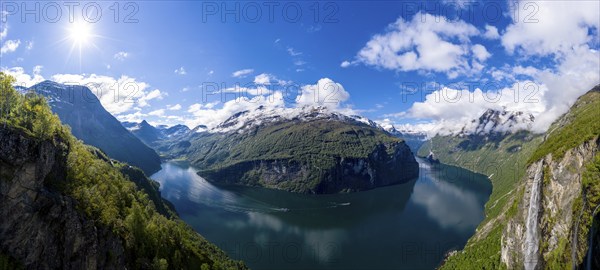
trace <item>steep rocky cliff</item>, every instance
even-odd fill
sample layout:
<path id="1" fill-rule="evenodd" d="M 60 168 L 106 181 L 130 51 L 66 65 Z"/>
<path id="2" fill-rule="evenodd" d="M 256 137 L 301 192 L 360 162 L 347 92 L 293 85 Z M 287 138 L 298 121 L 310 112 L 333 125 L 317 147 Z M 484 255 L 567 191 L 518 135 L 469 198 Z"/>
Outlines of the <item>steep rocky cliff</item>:
<path id="1" fill-rule="evenodd" d="M 591 267 L 594 261 L 583 261 L 587 256 L 592 258 L 593 253 L 587 254 L 590 249 L 588 241 L 596 231 L 592 226 L 594 218 L 593 213 L 600 201 L 600 159 L 597 155 L 600 142 L 600 85 L 577 100 L 570 110 L 552 125 L 543 142 L 529 159 L 529 165 L 523 180 L 517 189 L 520 195 L 515 198 L 513 212 L 502 235 L 502 261 L 510 268 L 542 269 L 544 268 L 559 269 L 582 267 Z"/>
<path id="2" fill-rule="evenodd" d="M 28 269 L 136 269 L 193 268 L 203 264 L 219 269 L 223 267 L 246 268 L 243 264 L 229 260 L 223 252 L 205 240 L 180 221 L 167 202 L 163 202 L 153 181 L 147 179 L 139 169 L 111 160 L 94 148 L 73 146 L 80 143 L 58 136 L 48 139 L 41 139 L 20 128 L 4 127 L 0 129 L 0 242 L 0 256 L 8 257 Z M 97 178 L 105 184 L 93 184 L 89 182 L 93 176 L 87 174 L 104 175 L 109 165 L 113 173 L 123 173 L 117 179 Z M 72 162 L 76 155 L 90 163 L 86 171 L 79 171 Z M 145 208 L 144 213 L 137 213 L 141 203 Z M 109 193 L 98 196 L 97 192 L 102 190 Z M 126 196 L 134 201 L 118 200 Z M 82 149 L 90 153 L 77 152 Z"/>
<path id="3" fill-rule="evenodd" d="M 600 140 L 600 85 L 578 99 L 568 112 L 555 121 L 546 134 L 536 135 L 526 131 L 498 134 L 475 134 L 456 136 L 436 136 L 419 150 L 419 155 L 425 155 L 432 149 L 441 162 L 455 165 L 487 174 L 493 182 L 493 192 L 486 206 L 486 217 L 463 250 L 454 253 L 442 264 L 441 269 L 463 269 L 475 266 L 485 269 L 567 269 L 571 268 L 590 269 L 600 268 L 600 263 L 598 223 L 600 216 L 596 210 L 600 202 L 600 157 L 598 153 Z"/>
<path id="4" fill-rule="evenodd" d="M 523 195 L 516 201 L 517 209 L 515 214 L 508 222 L 502 236 L 502 261 L 511 269 L 520 268 L 524 265 L 526 269 L 541 269 L 546 266 L 563 267 L 569 268 L 581 264 L 588 247 L 587 238 L 579 239 L 580 234 L 586 235 L 591 222 L 582 220 L 583 211 L 591 208 L 583 188 L 582 177 L 586 169 L 586 165 L 592 162 L 600 147 L 600 140 L 595 139 L 586 142 L 577 147 L 567 151 L 562 158 L 555 158 L 550 154 L 530 165 L 519 189 Z M 580 227 L 581 222 L 587 225 Z M 586 232 L 578 232 L 583 228 Z"/>
<path id="5" fill-rule="evenodd" d="M 246 269 L 242 263 L 230 260 L 225 253 L 209 242 L 180 220 L 167 202 L 160 197 L 157 183 L 147 178 L 141 170 L 109 158 L 105 153 L 76 139 L 52 112 L 45 98 L 32 94 L 21 95 L 12 88 L 13 79 L 0 71 L 0 91 L 4 95 L 0 102 L 0 107 L 3 113 L 0 117 L 0 269 L 12 269 L 21 266 L 27 269 L 198 269 Z"/>
<path id="6" fill-rule="evenodd" d="M 2 128 L 0 132 L 0 207 L 0 215 L 3 219 L 0 223 L 0 249 L 15 258 L 28 268 L 37 269 L 113 269 L 125 265 L 123 242 L 108 229 L 77 211 L 75 200 L 62 194 L 56 188 L 66 176 L 67 170 L 66 165 L 67 151 L 66 146 L 59 141 L 38 141 L 21 131 Z"/>
<path id="7" fill-rule="evenodd" d="M 335 157 L 330 167 L 320 167 L 316 164 L 289 159 L 263 160 L 257 160 L 242 162 L 226 167 L 200 171 L 199 174 L 208 180 L 216 183 L 235 184 L 240 184 L 265 187 L 305 193 L 331 193 L 361 191 L 383 186 L 406 182 L 418 176 L 418 166 L 409 147 L 400 142 L 385 144 L 378 144 L 367 157 Z"/>

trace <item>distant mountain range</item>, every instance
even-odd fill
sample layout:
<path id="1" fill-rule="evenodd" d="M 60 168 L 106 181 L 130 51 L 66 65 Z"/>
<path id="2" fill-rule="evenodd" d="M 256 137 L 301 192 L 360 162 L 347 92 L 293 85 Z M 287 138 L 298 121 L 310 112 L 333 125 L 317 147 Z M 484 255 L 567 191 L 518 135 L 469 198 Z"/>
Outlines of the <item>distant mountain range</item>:
<path id="1" fill-rule="evenodd" d="M 131 122 L 122 122 L 122 125 L 142 141 L 149 146 L 153 146 L 157 142 L 163 140 L 167 140 L 182 136 L 192 131 L 186 126 L 181 124 L 169 127 L 162 125 L 155 127 L 149 124 L 147 121 L 143 120 L 143 121 L 139 123 Z"/>
<path id="2" fill-rule="evenodd" d="M 21 92 L 27 92 L 32 91 L 45 97 L 54 113 L 58 115 L 62 123 L 69 125 L 74 136 L 88 144 L 98 147 L 112 158 L 139 167 L 149 176 L 160 169 L 160 158 L 154 150 L 144 144 L 135 136 L 122 126 L 120 122 L 104 108 L 96 96 L 86 86 L 65 85 L 50 81 L 45 81 L 28 88 L 17 88 Z"/>

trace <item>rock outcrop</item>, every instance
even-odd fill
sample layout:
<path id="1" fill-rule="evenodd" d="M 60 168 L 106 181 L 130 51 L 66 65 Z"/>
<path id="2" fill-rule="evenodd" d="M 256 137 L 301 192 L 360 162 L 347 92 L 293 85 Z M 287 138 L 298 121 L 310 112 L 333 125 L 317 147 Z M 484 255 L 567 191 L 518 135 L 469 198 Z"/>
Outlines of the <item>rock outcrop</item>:
<path id="1" fill-rule="evenodd" d="M 531 165 L 527 171 L 522 189 L 524 190 L 516 215 L 509 220 L 502 236 L 502 261 L 511 269 L 520 268 L 524 265 L 530 264 L 533 259 L 537 262 L 534 269 L 544 269 L 544 263 L 551 257 L 565 254 L 551 254 L 556 251 L 570 250 L 571 261 L 577 263 L 584 255 L 587 250 L 588 242 L 578 240 L 580 216 L 585 206 L 576 211 L 575 203 L 584 195 L 582 188 L 582 174 L 586 169 L 585 165 L 590 163 L 600 149 L 599 145 L 600 141 L 596 138 L 566 152 L 563 158 L 555 159 L 550 154 Z M 531 244 L 526 241 L 527 222 L 533 213 L 529 213 L 531 192 L 537 190 L 534 186 L 535 179 L 542 177 L 539 206 L 536 221 L 539 238 L 537 242 L 539 246 L 538 256 L 527 261 L 525 255 L 527 250 L 531 248 Z"/>
<path id="2" fill-rule="evenodd" d="M 123 268 L 125 259 L 122 241 L 110 231 L 77 211 L 76 202 L 71 198 L 63 195 L 55 189 L 62 184 L 60 179 L 65 179 L 67 170 L 65 167 L 67 151 L 64 142 L 40 141 L 21 131 L 2 128 L 0 134 L 0 215 L 3 219 L 0 223 L 0 251 L 11 256 L 20 262 L 28 269 L 108 269 Z"/>

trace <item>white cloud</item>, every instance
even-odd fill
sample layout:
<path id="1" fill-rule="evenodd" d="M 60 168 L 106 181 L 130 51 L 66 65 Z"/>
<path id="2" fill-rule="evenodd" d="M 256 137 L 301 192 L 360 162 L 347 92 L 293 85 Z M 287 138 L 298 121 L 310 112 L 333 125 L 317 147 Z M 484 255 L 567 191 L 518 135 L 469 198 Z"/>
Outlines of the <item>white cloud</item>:
<path id="1" fill-rule="evenodd" d="M 138 123 L 142 121 L 146 117 L 149 115 L 143 113 L 139 111 L 136 111 L 136 112 L 128 114 L 124 114 L 118 115 L 116 117 L 119 121 L 124 122 L 134 122 Z"/>
<path id="2" fill-rule="evenodd" d="M 480 34 L 476 27 L 461 20 L 449 21 L 444 18 L 428 14 L 418 13 L 408 22 L 401 17 L 394 23 L 390 25 L 385 33 L 374 35 L 357 54 L 357 61 L 368 65 L 392 70 L 405 71 L 419 70 L 441 72 L 445 73 L 448 77 L 453 78 L 460 74 L 468 72 L 471 68 L 467 60 L 470 55 L 470 37 Z"/>
<path id="3" fill-rule="evenodd" d="M 248 110 L 251 112 L 245 117 L 248 119 L 254 119 L 265 113 L 274 113 L 283 117 L 291 117 L 305 109 L 311 109 L 318 106 L 326 108 L 327 110 L 339 112 L 345 114 L 356 114 L 356 112 L 347 106 L 343 106 L 344 101 L 348 101 L 349 95 L 341 84 L 335 82 L 327 78 L 323 78 L 313 85 L 306 85 L 301 87 L 301 91 L 295 100 L 295 107 L 286 106 L 286 101 L 281 91 L 272 91 L 268 93 L 263 93 L 253 97 L 241 96 L 233 100 L 225 102 L 221 108 L 214 108 L 217 103 L 213 103 L 203 104 L 197 103 L 190 106 L 187 111 L 193 115 L 185 122 L 189 127 L 194 127 L 200 124 L 213 128 L 227 119 L 233 114 Z M 261 106 L 263 110 L 255 110 Z"/>
<path id="4" fill-rule="evenodd" d="M 461 90 L 445 87 L 426 95 L 422 102 L 415 102 L 407 112 L 388 116 L 393 117 L 423 119 L 429 120 L 431 122 L 422 124 L 416 128 L 421 130 L 426 129 L 427 134 L 431 136 L 439 133 L 444 135 L 457 133 L 463 129 L 469 130 L 475 127 L 471 120 L 479 118 L 487 109 L 514 111 L 519 111 L 532 114 L 536 118 L 546 112 L 546 104 L 542 101 L 544 94 L 547 90 L 546 86 L 536 84 L 530 81 L 520 81 L 509 87 L 498 89 L 492 89 L 484 91 L 478 88 L 471 92 L 466 88 Z M 524 129 L 531 127 L 524 125 L 514 127 L 514 128 Z M 485 88 L 494 86 L 494 84 L 480 86 Z"/>
<path id="5" fill-rule="evenodd" d="M 446 5 L 448 7 L 445 7 L 446 9 L 450 7 L 448 6 L 453 6 L 457 8 L 455 9 L 465 9 L 470 5 L 476 2 L 472 0 L 442 0 L 442 3 Z"/>
<path id="6" fill-rule="evenodd" d="M 301 60 L 295 60 L 294 63 L 294 65 L 299 66 L 305 65 L 306 63 L 305 61 Z"/>
<path id="7" fill-rule="evenodd" d="M 527 0 L 517 2 L 514 6 L 522 9 L 527 5 L 528 10 L 534 10 L 535 14 L 531 13 L 523 14 L 522 10 L 518 12 L 511 12 L 513 23 L 507 27 L 505 32 L 502 37 L 502 44 L 509 53 L 519 50 L 526 55 L 547 55 L 571 50 L 575 46 L 583 45 L 593 40 L 598 41 L 598 35 L 589 35 L 591 28 L 600 29 L 600 2 L 596 1 L 533 1 Z"/>
<path id="8" fill-rule="evenodd" d="M 236 86 L 224 89 L 223 92 L 228 93 L 234 93 L 238 94 L 238 97 L 243 96 L 251 95 L 252 96 L 257 96 L 261 95 L 270 94 L 274 92 L 263 85 L 259 85 L 255 87 L 244 87 L 237 85 Z"/>
<path id="9" fill-rule="evenodd" d="M 344 68 L 349 67 L 352 63 L 348 61 L 343 61 L 340 65 L 340 67 Z"/>
<path id="10" fill-rule="evenodd" d="M 350 95 L 345 90 L 341 84 L 335 82 L 328 78 L 323 78 L 313 85 L 306 85 L 301 88 L 301 93 L 296 98 L 296 105 L 300 107 L 305 106 L 322 106 L 331 109 L 339 109 L 341 103 L 349 99 Z"/>
<path id="11" fill-rule="evenodd" d="M 285 85 L 291 83 L 291 82 L 283 80 L 278 79 L 277 77 L 271 74 L 263 73 L 258 75 L 254 77 L 254 83 L 258 85 Z"/>
<path id="12" fill-rule="evenodd" d="M 32 41 L 28 41 L 26 45 L 26 49 L 28 50 L 32 50 L 34 45 L 34 42 Z"/>
<path id="13" fill-rule="evenodd" d="M 566 53 L 564 57 L 560 59 L 560 63 L 555 70 L 544 70 L 538 71 L 530 69 L 523 70 L 526 72 L 531 72 L 533 77 L 547 90 L 543 93 L 542 100 L 546 107 L 546 111 L 537 118 L 533 128 L 537 131 L 546 131 L 550 124 L 554 121 L 561 115 L 567 112 L 578 97 L 600 83 L 600 53 L 596 50 L 591 50 L 587 45 L 576 47 Z"/>
<path id="14" fill-rule="evenodd" d="M 198 103 L 190 106 L 188 112 L 192 113 L 191 117 L 185 121 L 185 124 L 191 127 L 195 127 L 201 124 L 209 127 L 210 128 L 215 127 L 227 119 L 232 115 L 238 112 L 249 110 L 255 111 L 254 110 L 261 106 L 266 109 L 283 108 L 284 104 L 283 94 L 280 92 L 276 92 L 268 96 L 258 96 L 253 98 L 241 97 L 225 102 L 221 109 L 215 109 L 214 105 L 210 106 Z"/>
<path id="15" fill-rule="evenodd" d="M 8 27 L 4 25 L 3 25 L 1 29 L 0 30 L 0 41 L 4 40 L 6 37 L 8 33 Z"/>
<path id="16" fill-rule="evenodd" d="M 163 109 L 157 109 L 159 110 L 155 110 L 148 113 L 148 115 L 155 116 L 163 116 L 165 112 L 165 110 Z"/>
<path id="17" fill-rule="evenodd" d="M 472 120 L 477 118 L 487 109 L 503 109 L 530 113 L 536 117 L 533 125 L 528 127 L 535 132 L 545 132 L 552 123 L 569 109 L 578 97 L 600 83 L 600 53 L 589 46 L 596 46 L 599 42 L 597 32 L 599 28 L 600 3 L 596 1 L 574 1 L 570 2 L 552 1 L 521 1 L 516 6 L 522 8 L 526 5 L 538 12 L 528 18 L 538 22 L 525 22 L 525 14 L 519 13 L 521 17 L 513 17 L 513 23 L 508 26 L 500 38 L 506 51 L 528 61 L 544 63 L 538 67 L 518 64 L 514 66 L 507 65 L 490 68 L 490 75 L 497 81 L 508 81 L 513 86 L 507 87 L 497 85 L 495 90 L 484 92 L 478 89 L 473 92 L 451 89 L 436 91 L 426 96 L 424 102 L 415 102 L 408 111 L 399 113 L 391 117 L 408 118 L 412 117 L 430 120 L 427 124 L 431 133 L 450 133 L 458 131 Z M 477 44 L 472 46 L 473 54 L 479 64 L 491 55 Z M 496 27 L 486 26 L 485 38 L 494 39 L 498 37 Z M 458 100 L 452 99 L 458 95 L 463 97 Z M 499 99 L 493 98 L 499 94 Z"/>
<path id="18" fill-rule="evenodd" d="M 297 51 L 293 48 L 288 46 L 287 51 L 289 54 L 289 55 L 294 57 L 297 56 L 302 55 L 302 52 Z"/>
<path id="19" fill-rule="evenodd" d="M 196 103 L 189 106 L 187 111 L 191 113 L 193 113 L 199 111 L 204 108 L 205 109 L 212 109 L 220 102 L 216 101 L 214 102 L 212 102 L 204 104 Z"/>
<path id="20" fill-rule="evenodd" d="M 197 103 L 195 104 L 194 104 L 190 106 L 189 105 L 188 112 L 193 113 L 200 110 L 202 108 L 202 104 Z"/>
<path id="21" fill-rule="evenodd" d="M 519 75 L 530 77 L 540 85 L 545 91 L 542 95 L 541 101 L 546 108 L 545 112 L 537 117 L 533 127 L 535 131 L 544 132 L 553 121 L 568 110 L 578 97 L 600 82 L 600 54 L 597 50 L 591 49 L 589 44 L 596 44 L 600 41 L 597 32 L 600 27 L 600 1 L 519 1 L 515 7 L 528 7 L 536 11 L 535 15 L 526 17 L 522 13 L 518 18 L 515 12 L 511 13 L 513 21 L 506 29 L 501 38 L 502 44 L 509 53 L 514 53 L 526 58 L 552 56 L 547 69 L 540 69 L 533 67 L 514 66 L 505 77 L 513 77 Z M 503 72 L 498 72 L 499 77 Z"/>
<path id="22" fill-rule="evenodd" d="M 261 74 L 256 76 L 254 80 L 254 83 L 259 84 L 265 85 L 270 84 L 271 80 L 271 75 L 269 74 L 263 73 Z"/>
<path id="23" fill-rule="evenodd" d="M 214 74 L 214 70 L 211 70 L 206 74 L 210 76 Z"/>
<path id="24" fill-rule="evenodd" d="M 176 74 L 181 75 L 186 75 L 187 73 L 184 67 L 181 67 L 177 69 L 173 72 Z"/>
<path id="25" fill-rule="evenodd" d="M 129 57 L 129 53 L 122 51 L 119 52 L 113 55 L 114 59 L 121 61 L 125 61 L 124 60 Z"/>
<path id="26" fill-rule="evenodd" d="M 487 25 L 486 23 L 485 28 L 486 30 L 483 35 L 486 38 L 492 40 L 499 39 L 500 37 L 498 30 L 495 26 Z"/>
<path id="27" fill-rule="evenodd" d="M 155 89 L 151 91 L 142 96 L 138 99 L 138 103 L 140 107 L 144 107 L 149 105 L 148 102 L 149 101 L 155 99 L 161 100 L 163 97 L 168 94 L 162 92 L 158 89 Z"/>
<path id="28" fill-rule="evenodd" d="M 93 74 L 89 75 L 71 74 L 57 74 L 52 76 L 52 80 L 60 83 L 82 85 L 88 86 L 98 98 L 105 109 L 114 115 L 125 113 L 135 108 L 148 106 L 150 100 L 162 99 L 165 94 L 158 89 L 149 90 L 150 87 L 148 83 L 138 81 L 134 78 L 124 75 L 118 78 Z"/>
<path id="29" fill-rule="evenodd" d="M 548 128 L 558 117 L 567 112 L 577 98 L 596 85 L 600 83 L 600 53 L 585 46 L 575 48 L 559 60 L 555 68 L 542 70 L 532 67 L 515 66 L 510 70 L 511 80 L 515 80 L 513 75 L 524 75 L 532 79 L 527 81 L 516 81 L 512 86 L 496 90 L 493 89 L 485 92 L 478 88 L 474 91 L 445 88 L 428 94 L 423 102 L 415 102 L 408 111 L 389 116 L 404 118 L 431 119 L 429 134 L 433 135 L 437 133 L 446 134 L 457 132 L 477 118 L 487 109 L 518 111 L 532 114 L 535 118 L 533 125 L 526 127 L 537 133 L 545 132 Z M 491 83 L 488 87 L 495 87 Z M 515 128 L 526 128 L 518 126 Z"/>
<path id="30" fill-rule="evenodd" d="M 18 40 L 9 40 L 5 41 L 0 49 L 0 53 L 3 54 L 14 52 L 19 46 L 21 42 L 21 41 L 17 39 Z"/>
<path id="31" fill-rule="evenodd" d="M 179 104 L 174 104 L 176 105 L 168 106 L 167 107 L 168 110 L 176 111 L 181 109 L 183 107 Z"/>
<path id="32" fill-rule="evenodd" d="M 115 116 L 128 112 L 135 109 L 139 110 L 142 107 L 148 106 L 150 101 L 161 99 L 168 94 L 161 92 L 158 88 L 149 92 L 149 84 L 124 75 L 118 78 L 93 74 L 86 75 L 76 74 L 56 74 L 51 76 L 51 80 L 68 85 L 83 85 L 89 87 L 92 92 L 96 95 L 105 109 Z M 16 84 L 25 87 L 30 87 L 45 80 L 41 73 L 43 67 L 37 64 L 32 71 L 32 75 L 27 74 L 22 67 L 4 68 L 2 71 L 16 78 Z"/>
<path id="33" fill-rule="evenodd" d="M 241 69 L 243 70 L 239 70 L 232 73 L 232 77 L 241 78 L 243 78 L 250 74 L 254 72 L 254 69 Z"/>
<path id="34" fill-rule="evenodd" d="M 32 75 L 27 74 L 22 67 L 15 67 L 1 70 L 4 72 L 12 76 L 16 79 L 16 85 L 26 87 L 30 87 L 45 80 L 42 75 L 41 77 L 41 73 L 42 65 L 34 67 Z"/>
<path id="35" fill-rule="evenodd" d="M 34 65 L 33 72 L 34 76 L 36 75 L 40 75 L 41 77 L 41 72 L 43 68 L 44 67 L 40 65 L 36 65 L 35 67 Z"/>
<path id="36" fill-rule="evenodd" d="M 478 60 L 482 62 L 488 59 L 491 55 L 483 45 L 479 44 L 476 44 L 472 46 L 472 50 L 474 55 L 477 59 Z"/>

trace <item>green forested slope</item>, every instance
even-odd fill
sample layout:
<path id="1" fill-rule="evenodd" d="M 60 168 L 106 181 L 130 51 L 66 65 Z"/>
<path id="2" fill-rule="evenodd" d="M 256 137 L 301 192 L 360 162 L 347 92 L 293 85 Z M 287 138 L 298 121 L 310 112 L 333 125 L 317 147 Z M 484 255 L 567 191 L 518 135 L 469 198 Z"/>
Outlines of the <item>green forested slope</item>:
<path id="1" fill-rule="evenodd" d="M 0 72 L 0 127 L 4 130 L 3 134 L 13 134 L 20 140 L 29 140 L 34 144 L 49 143 L 66 157 L 66 162 L 59 165 L 64 174 L 57 173 L 52 175 L 66 175 L 66 179 L 43 179 L 48 192 L 56 192 L 56 196 L 67 196 L 75 199 L 77 210 L 100 227 L 106 227 L 123 242 L 127 265 L 121 266 L 131 269 L 214 269 L 226 269 L 247 268 L 241 263 L 230 260 L 225 253 L 209 242 L 176 217 L 168 205 L 161 200 L 156 185 L 139 170 L 109 159 L 97 149 L 85 145 L 72 136 L 68 127 L 61 124 L 58 117 L 52 113 L 44 98 L 33 94 L 21 95 L 12 88 L 13 79 Z M 0 265 L 12 265 L 9 259 L 11 250 L 0 250 Z M 11 179 L 11 171 L 1 171 L 0 176 L 2 180 Z M 62 247 L 46 247 L 49 249 Z"/>
<path id="2" fill-rule="evenodd" d="M 479 226 L 476 233 L 468 242 L 463 250 L 458 252 L 446 261 L 441 269 L 468 269 L 475 265 L 480 269 L 498 269 L 502 267 L 500 260 L 501 234 L 505 224 L 505 214 L 509 214 L 511 205 L 517 195 L 515 191 L 518 181 L 524 174 L 528 158 L 542 140 L 541 135 L 535 135 L 525 131 L 505 136 L 490 137 L 477 135 L 461 137 L 451 136 L 437 136 L 423 145 L 418 153 L 421 156 L 426 156 L 431 148 L 441 163 L 462 167 L 472 171 L 484 174 L 490 177 L 493 187 L 492 193 L 485 207 L 486 218 Z"/>
<path id="3" fill-rule="evenodd" d="M 436 136 L 421 147 L 418 155 L 425 156 L 432 150 L 442 163 L 451 164 L 488 175 L 493 185 L 493 191 L 486 206 L 486 218 L 479 226 L 476 233 L 468 242 L 463 250 L 448 258 L 441 269 L 470 269 L 474 267 L 481 269 L 497 269 L 506 267 L 500 261 L 501 237 L 508 218 L 515 213 L 518 203 L 524 192 L 520 183 L 528 165 L 540 159 L 548 154 L 552 154 L 553 159 L 560 159 L 566 151 L 591 140 L 597 139 L 600 131 L 600 88 L 598 86 L 578 99 L 571 109 L 551 126 L 547 134 L 537 135 L 524 131 L 506 135 Z M 586 195 L 587 212 L 584 212 L 583 218 L 586 222 L 580 222 L 580 238 L 584 241 L 592 219 L 590 211 L 591 206 L 597 205 L 600 187 L 600 178 L 598 178 L 598 155 L 583 175 L 583 191 Z M 570 254 L 557 254 L 562 251 L 556 251 L 556 256 L 565 256 L 570 258 Z M 583 203 L 581 197 L 577 204 L 580 208 Z"/>
<path id="4" fill-rule="evenodd" d="M 395 168 L 403 173 L 395 173 L 395 177 L 387 177 L 392 184 L 401 178 L 409 179 L 417 176 L 418 166 L 409 149 L 402 140 L 375 128 L 364 124 L 342 121 L 335 119 L 318 119 L 280 121 L 254 127 L 248 131 L 223 133 L 198 133 L 184 141 L 174 142 L 165 142 L 166 146 L 157 150 L 169 153 L 169 157 L 186 159 L 201 170 L 199 174 L 209 180 L 217 179 L 223 182 L 276 188 L 295 192 L 316 193 L 328 193 L 351 189 L 360 190 L 366 188 L 364 184 L 346 185 L 354 176 L 345 175 L 341 178 L 342 164 L 353 162 L 358 164 L 355 170 L 367 170 L 367 166 L 378 173 L 373 174 L 378 178 L 373 180 L 376 184 L 387 175 L 393 175 L 388 171 Z M 274 171 L 273 167 L 282 168 L 278 175 L 287 175 L 286 179 L 269 180 Z M 327 181 L 333 184 L 327 187 L 322 184 Z M 355 183 L 368 181 L 357 180 Z"/>

